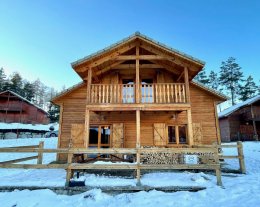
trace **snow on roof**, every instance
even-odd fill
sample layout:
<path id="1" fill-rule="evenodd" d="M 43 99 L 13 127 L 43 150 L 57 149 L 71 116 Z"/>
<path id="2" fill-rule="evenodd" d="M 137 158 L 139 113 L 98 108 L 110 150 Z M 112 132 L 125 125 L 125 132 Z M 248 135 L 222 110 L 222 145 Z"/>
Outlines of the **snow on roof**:
<path id="1" fill-rule="evenodd" d="M 0 92 L 0 95 L 5 93 L 8 92 L 9 92 L 21 99 L 26 102 L 34 106 L 42 111 L 47 114 L 49 113 L 47 112 L 42 108 L 38 106 L 32 102 L 26 99 L 20 95 L 10 90 L 5 90 L 7 91 Z"/>
<path id="2" fill-rule="evenodd" d="M 36 125 L 31 124 L 15 123 L 6 123 L 0 122 L 0 130 L 3 129 L 24 129 L 28 130 L 43 131 L 50 131 L 49 127 L 53 126 L 55 131 L 59 129 L 59 125 L 58 123 L 54 123 L 45 125 L 41 124 L 34 124 Z"/>
<path id="3" fill-rule="evenodd" d="M 256 96 L 251 98 L 243 102 L 237 104 L 228 108 L 223 111 L 218 113 L 218 117 L 221 118 L 229 116 L 231 114 L 241 108 L 248 105 L 252 104 L 257 101 L 260 100 L 260 95 L 258 95 Z"/>
<path id="4" fill-rule="evenodd" d="M 145 35 L 144 35 L 137 31 L 133 34 L 111 45 L 103 49 L 89 55 L 83 58 L 71 63 L 72 67 L 76 66 L 81 63 L 82 63 L 87 60 L 99 55 L 112 49 L 118 46 L 119 45 L 124 43 L 133 38 L 138 37 L 139 37 L 154 43 L 172 52 L 176 53 L 185 57 L 202 65 L 206 64 L 205 63 L 205 62 L 201 60 L 187 54 L 178 50 L 168 46 L 149 37 Z"/>

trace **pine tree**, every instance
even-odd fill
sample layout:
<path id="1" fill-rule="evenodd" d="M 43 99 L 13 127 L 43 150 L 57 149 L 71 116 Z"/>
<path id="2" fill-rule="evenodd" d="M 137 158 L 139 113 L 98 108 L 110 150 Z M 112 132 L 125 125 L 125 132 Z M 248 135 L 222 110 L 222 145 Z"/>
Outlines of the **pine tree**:
<path id="1" fill-rule="evenodd" d="M 223 61 L 220 68 L 220 74 L 219 81 L 222 86 L 227 90 L 228 90 L 231 95 L 232 106 L 233 104 L 234 106 L 236 98 L 238 94 L 239 89 L 241 85 L 243 74 L 241 71 L 241 67 L 235 62 L 236 60 L 235 58 L 231 57 L 229 57 L 227 61 Z"/>
<path id="2" fill-rule="evenodd" d="M 215 90 L 218 90 L 219 86 L 219 81 L 218 74 L 213 71 L 210 71 L 210 73 L 208 77 L 209 81 L 209 82 L 208 86 Z"/>
<path id="3" fill-rule="evenodd" d="M 209 80 L 206 73 L 205 69 L 202 69 L 197 75 L 195 78 L 195 80 L 196 80 L 201 83 L 205 85 L 208 85 L 209 84 Z"/>
<path id="4" fill-rule="evenodd" d="M 56 105 L 50 102 L 49 106 L 49 110 L 48 110 L 50 121 L 51 123 L 58 122 L 59 120 L 59 115 L 60 111 L 59 106 Z"/>
<path id="5" fill-rule="evenodd" d="M 246 79 L 245 85 L 240 87 L 239 96 L 240 96 L 240 100 L 243 101 L 244 101 L 256 95 L 257 91 L 257 86 L 254 81 L 251 75 Z"/>
<path id="6" fill-rule="evenodd" d="M 32 101 L 34 96 L 35 92 L 33 84 L 27 81 L 24 83 L 23 92 L 24 98 L 25 98 L 30 101 Z"/>
<path id="7" fill-rule="evenodd" d="M 0 91 L 3 91 L 5 87 L 6 81 L 6 76 L 3 68 L 0 68 Z"/>
<path id="8" fill-rule="evenodd" d="M 22 96 L 23 96 L 22 92 L 23 84 L 22 78 L 20 74 L 18 72 L 14 72 L 10 79 L 10 90 Z"/>

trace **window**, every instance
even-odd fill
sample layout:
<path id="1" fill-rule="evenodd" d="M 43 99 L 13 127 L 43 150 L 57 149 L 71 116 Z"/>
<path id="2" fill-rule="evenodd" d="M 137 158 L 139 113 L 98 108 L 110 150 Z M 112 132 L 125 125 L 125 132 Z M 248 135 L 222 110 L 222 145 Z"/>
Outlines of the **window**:
<path id="1" fill-rule="evenodd" d="M 122 95 L 122 102 L 125 103 L 134 103 L 135 101 L 135 91 L 134 80 L 132 79 L 123 79 L 122 82 L 123 82 Z"/>
<path id="2" fill-rule="evenodd" d="M 187 144 L 187 129 L 186 125 L 177 126 L 179 125 L 175 126 L 168 126 L 168 144 Z"/>
<path id="3" fill-rule="evenodd" d="M 101 148 L 108 148 L 110 145 L 110 126 L 90 126 L 89 142 L 89 146 Z"/>
<path id="4" fill-rule="evenodd" d="M 152 103 L 154 102 L 153 93 L 153 79 L 142 79 L 141 86 L 141 91 L 142 97 L 141 102 L 144 103 Z"/>

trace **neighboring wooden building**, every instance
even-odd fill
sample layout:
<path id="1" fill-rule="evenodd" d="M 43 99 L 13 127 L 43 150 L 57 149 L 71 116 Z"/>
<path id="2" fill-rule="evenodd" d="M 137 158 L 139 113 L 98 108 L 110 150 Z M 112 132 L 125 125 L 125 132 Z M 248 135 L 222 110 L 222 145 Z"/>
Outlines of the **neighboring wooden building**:
<path id="1" fill-rule="evenodd" d="M 0 122 L 9 123 L 15 123 L 34 124 L 48 124 L 49 122 L 48 113 L 39 107 L 22 97 L 14 92 L 7 90 L 8 91 L 0 92 Z"/>
<path id="2" fill-rule="evenodd" d="M 197 144 L 211 144 L 215 142 L 220 142 L 216 104 L 226 100 L 224 96 L 197 83 L 192 80 L 204 66 L 204 62 L 159 43 L 139 33 L 135 34 L 99 52 L 72 63 L 73 69 L 84 81 L 56 97 L 52 101 L 60 106 L 60 130 L 58 147 L 65 148 L 70 146 L 74 147 L 121 148 L 137 148 L 145 146 L 170 147 L 191 147 Z"/>
<path id="3" fill-rule="evenodd" d="M 249 140 L 259 140 L 260 132 L 260 94 L 243 102 L 233 106 L 219 113 L 219 119 L 221 134 L 221 138 L 223 142 L 226 142 L 242 140 L 242 141 Z"/>

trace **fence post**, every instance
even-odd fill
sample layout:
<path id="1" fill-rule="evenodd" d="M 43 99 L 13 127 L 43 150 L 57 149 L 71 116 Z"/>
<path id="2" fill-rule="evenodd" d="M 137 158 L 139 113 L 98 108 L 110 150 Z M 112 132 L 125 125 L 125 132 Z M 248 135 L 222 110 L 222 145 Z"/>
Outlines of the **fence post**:
<path id="1" fill-rule="evenodd" d="M 218 186 L 222 186 L 221 172 L 221 168 L 219 160 L 218 149 L 218 147 L 215 143 L 215 147 L 213 144 L 214 148 L 214 156 L 215 162 L 217 165 L 215 169 L 217 180 L 217 184 Z"/>
<path id="2" fill-rule="evenodd" d="M 67 170 L 66 178 L 66 182 L 65 186 L 69 186 L 69 182 L 73 175 L 72 172 L 71 166 L 73 155 L 73 153 L 68 153 L 68 161 L 67 159 L 68 166 L 66 170 Z"/>
<path id="3" fill-rule="evenodd" d="M 42 164 L 43 160 L 43 152 L 39 151 L 38 154 L 37 164 Z M 38 146 L 39 150 L 42 150 L 44 147 L 44 141 L 40 141 L 42 142 L 39 142 L 39 148 Z"/>
<path id="4" fill-rule="evenodd" d="M 140 169 L 140 149 L 141 148 L 137 149 L 137 169 L 136 173 L 137 171 L 136 175 L 137 181 L 137 185 L 141 185 L 140 178 L 141 174 Z"/>
<path id="5" fill-rule="evenodd" d="M 245 162 L 244 159 L 243 146 L 241 141 L 238 141 L 237 144 L 237 148 L 239 160 L 239 164 L 240 166 L 239 171 L 244 174 L 246 174 Z"/>

